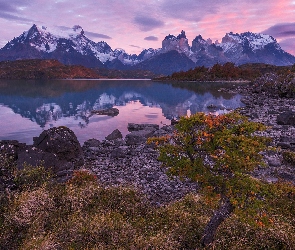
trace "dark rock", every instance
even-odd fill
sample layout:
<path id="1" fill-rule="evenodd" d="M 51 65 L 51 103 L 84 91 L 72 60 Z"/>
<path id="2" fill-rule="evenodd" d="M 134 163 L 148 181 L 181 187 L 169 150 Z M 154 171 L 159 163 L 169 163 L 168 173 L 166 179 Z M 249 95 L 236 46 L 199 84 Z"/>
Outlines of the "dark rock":
<path id="1" fill-rule="evenodd" d="M 146 130 L 152 130 L 154 131 L 159 129 L 159 125 L 155 124 L 142 124 L 128 123 L 128 127 L 127 127 L 129 132 L 135 131 Z"/>
<path id="2" fill-rule="evenodd" d="M 119 147 L 120 146 L 124 146 L 126 143 L 124 139 L 115 139 L 117 140 L 113 140 L 115 146 Z"/>
<path id="3" fill-rule="evenodd" d="M 132 133 L 126 135 L 125 140 L 127 145 L 133 145 L 138 144 L 145 143 L 147 139 L 148 138 L 152 136 L 154 131 L 152 130 L 141 130 L 137 131 L 133 131 Z"/>
<path id="4" fill-rule="evenodd" d="M 179 123 L 179 121 L 175 119 L 172 119 L 171 121 L 171 125 L 175 125 Z"/>
<path id="5" fill-rule="evenodd" d="M 53 174 L 57 176 L 57 180 L 62 182 L 67 180 L 71 177 L 73 170 L 81 167 L 84 163 L 83 151 L 78 141 L 76 136 L 73 131 L 65 127 L 57 127 L 46 130 L 41 133 L 39 137 L 34 138 L 34 145 L 39 151 L 33 150 L 29 150 L 20 154 L 21 158 L 18 162 L 18 164 L 22 164 L 22 161 L 28 161 L 34 164 L 43 161 L 46 167 L 52 165 Z"/>
<path id="6" fill-rule="evenodd" d="M 278 142 L 277 145 L 278 146 L 282 148 L 283 149 L 287 149 L 291 148 L 291 145 L 287 142 Z"/>
<path id="7" fill-rule="evenodd" d="M 111 109 L 98 110 L 94 110 L 91 112 L 92 114 L 103 115 L 111 116 L 113 117 L 118 115 L 119 114 L 119 110 L 116 108 L 109 108 Z"/>
<path id="8" fill-rule="evenodd" d="M 126 153 L 125 150 L 124 150 L 121 148 L 117 148 L 113 150 L 110 155 L 112 158 L 121 158 L 125 157 Z"/>
<path id="9" fill-rule="evenodd" d="M 295 112 L 291 111 L 287 111 L 277 116 L 277 124 L 282 125 L 290 125 L 294 126 L 295 124 Z"/>
<path id="10" fill-rule="evenodd" d="M 117 129 L 115 130 L 110 134 L 106 137 L 106 140 L 113 140 L 122 139 L 123 137 L 121 132 Z"/>
<path id="11" fill-rule="evenodd" d="M 294 148 L 295 146 L 295 138 L 288 136 L 281 136 L 278 143 L 277 142 L 277 146 L 279 146 L 284 149 Z"/>
<path id="12" fill-rule="evenodd" d="M 82 149 L 76 136 L 73 131 L 65 127 L 56 127 L 42 132 L 39 137 L 35 138 L 33 145 L 39 149 L 43 150 L 45 152 L 56 154 L 58 159 L 62 161 L 73 162 L 78 166 L 82 166 L 84 162 L 83 160 Z"/>
<path id="13" fill-rule="evenodd" d="M 45 167 L 46 169 L 53 168 L 57 167 L 59 162 L 59 161 L 56 155 L 52 153 L 46 152 L 43 151 L 34 147 L 28 146 L 27 149 L 22 151 L 18 153 L 18 158 L 16 162 L 17 164 L 18 169 L 22 169 L 25 165 L 35 166 L 39 166 L 41 165 Z"/>
<path id="14" fill-rule="evenodd" d="M 167 131 L 163 129 L 158 129 L 160 130 L 156 130 L 153 135 L 155 137 L 159 137 L 167 135 Z"/>
<path id="15" fill-rule="evenodd" d="M 269 166 L 274 167 L 278 167 L 282 165 L 280 164 L 282 164 L 280 159 L 276 157 L 266 157 L 267 161 Z"/>
<path id="16" fill-rule="evenodd" d="M 211 104 L 206 107 L 209 109 L 217 109 L 219 107 L 213 104 Z"/>
<path id="17" fill-rule="evenodd" d="M 294 175 L 289 174 L 291 173 L 284 172 L 283 173 L 279 173 L 278 176 L 284 180 L 291 182 L 294 182 L 295 178 Z"/>
<path id="18" fill-rule="evenodd" d="M 84 146 L 87 147 L 98 147 L 101 143 L 99 140 L 95 139 L 90 139 L 86 141 L 85 141 L 83 145 L 84 148 Z"/>

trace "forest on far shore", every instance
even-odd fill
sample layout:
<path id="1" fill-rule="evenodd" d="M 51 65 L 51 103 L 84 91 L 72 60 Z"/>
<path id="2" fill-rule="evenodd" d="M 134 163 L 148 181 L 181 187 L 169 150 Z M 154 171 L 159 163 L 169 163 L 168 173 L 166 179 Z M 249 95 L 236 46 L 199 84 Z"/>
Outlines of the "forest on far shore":
<path id="1" fill-rule="evenodd" d="M 278 66 L 266 64 L 257 63 L 245 64 L 239 66 L 235 66 L 235 63 L 228 62 L 222 65 L 220 64 L 216 64 L 210 68 L 207 68 L 203 66 L 199 66 L 193 69 L 185 71 L 176 72 L 169 76 L 161 77 L 153 79 L 155 80 L 168 81 L 172 80 L 179 81 L 217 81 L 221 80 L 226 81 L 251 81 L 267 73 L 276 73 L 280 75 L 284 74 L 288 74 L 291 72 L 295 72 L 295 65 L 289 66 Z"/>

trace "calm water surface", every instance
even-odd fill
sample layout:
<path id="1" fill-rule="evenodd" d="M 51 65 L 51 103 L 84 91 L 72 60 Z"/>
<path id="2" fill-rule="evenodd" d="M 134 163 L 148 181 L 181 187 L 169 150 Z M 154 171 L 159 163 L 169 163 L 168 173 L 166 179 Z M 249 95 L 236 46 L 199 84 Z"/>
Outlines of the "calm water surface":
<path id="1" fill-rule="evenodd" d="M 14 139 L 32 145 L 34 136 L 38 136 L 43 130 L 59 126 L 66 126 L 73 130 L 81 143 L 91 138 L 102 140 L 115 129 L 119 129 L 125 137 L 127 133 L 127 123 L 155 123 L 161 125 L 170 124 L 171 119 L 201 111 L 206 112 L 224 112 L 230 109 L 234 109 L 242 106 L 240 95 L 226 94 L 218 91 L 225 84 L 217 83 L 183 83 L 175 85 L 144 80 L 72 80 L 30 81 L 20 80 L 16 81 L 0 80 L 0 140 L 10 140 Z M 92 110 L 100 110 L 112 107 L 119 109 L 120 115 L 113 117 L 90 114 Z"/>

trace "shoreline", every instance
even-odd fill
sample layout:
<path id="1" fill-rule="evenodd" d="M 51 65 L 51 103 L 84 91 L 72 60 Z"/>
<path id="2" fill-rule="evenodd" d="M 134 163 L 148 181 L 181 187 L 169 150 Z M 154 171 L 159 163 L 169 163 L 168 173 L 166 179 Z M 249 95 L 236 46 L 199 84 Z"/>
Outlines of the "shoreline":
<path id="1" fill-rule="evenodd" d="M 166 174 L 166 170 L 157 159 L 158 153 L 153 146 L 146 144 L 147 137 L 167 135 L 175 130 L 174 125 L 167 125 L 160 128 L 159 125 L 143 124 L 129 124 L 128 129 L 130 133 L 123 137 L 119 130 L 115 130 L 103 140 L 89 139 L 81 146 L 73 132 L 66 127 L 54 128 L 42 132 L 38 139 L 34 138 L 34 145 L 28 145 L 14 141 L 0 141 L 0 153 L 13 158 L 20 168 L 24 163 L 37 165 L 44 160 L 45 166 L 54 168 L 58 181 L 62 182 L 68 180 L 75 169 L 86 168 L 97 175 L 99 182 L 106 186 L 133 186 L 144 194 L 153 205 L 160 206 L 181 198 L 186 194 L 191 192 L 196 193 L 198 188 L 196 183 L 186 180 L 181 181 L 177 178 L 169 179 Z M 248 85 L 233 86 L 222 91 L 234 91 L 242 95 L 245 106 L 238 109 L 240 113 L 248 117 L 250 121 L 260 122 L 268 126 L 267 130 L 258 134 L 272 138 L 271 146 L 281 146 L 280 150 L 262 152 L 267 168 L 262 167 L 255 170 L 252 175 L 257 178 L 270 182 L 274 182 L 283 179 L 295 184 L 295 168 L 283 160 L 282 151 L 295 149 L 295 126 L 278 124 L 278 117 L 289 110 L 295 112 L 295 100 L 284 98 L 271 97 L 266 94 L 256 94 L 252 92 L 252 86 Z M 37 142 L 44 142 L 55 143 L 51 146 L 40 146 Z M 65 149 L 58 159 L 60 145 Z M 71 152 L 78 152 L 73 156 Z M 70 157 L 66 156 L 70 151 Z M 69 146 L 66 142 L 71 142 Z"/>
<path id="2" fill-rule="evenodd" d="M 157 82 L 177 82 L 177 83 L 181 82 L 198 83 L 250 83 L 253 81 L 247 80 L 213 80 L 209 81 L 203 80 L 205 81 L 199 80 L 192 81 L 180 80 L 172 80 L 174 79 L 168 80 L 163 80 L 151 79 L 152 81 Z"/>

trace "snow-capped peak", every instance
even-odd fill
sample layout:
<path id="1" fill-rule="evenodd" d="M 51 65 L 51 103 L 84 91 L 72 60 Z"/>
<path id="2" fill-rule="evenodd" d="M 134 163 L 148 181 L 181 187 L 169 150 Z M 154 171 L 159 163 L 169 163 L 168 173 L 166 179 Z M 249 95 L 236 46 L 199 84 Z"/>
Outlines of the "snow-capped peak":
<path id="1" fill-rule="evenodd" d="M 37 29 L 39 33 L 43 36 L 53 36 L 56 38 L 71 38 L 79 36 L 84 34 L 83 28 L 79 25 L 75 25 L 71 28 L 65 27 L 58 27 L 36 26 Z"/>
<path id="2" fill-rule="evenodd" d="M 234 34 L 235 33 L 231 32 L 224 35 L 226 36 L 222 38 L 222 43 L 218 45 L 218 46 L 222 47 L 225 52 L 234 46 L 234 44 L 238 44 L 245 45 L 249 46 L 253 51 L 262 49 L 268 44 L 273 43 L 277 43 L 275 39 L 272 36 L 258 33 L 247 32 L 239 34 L 238 33 Z"/>

